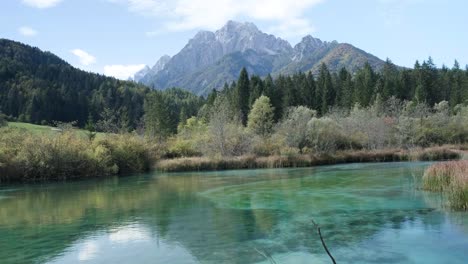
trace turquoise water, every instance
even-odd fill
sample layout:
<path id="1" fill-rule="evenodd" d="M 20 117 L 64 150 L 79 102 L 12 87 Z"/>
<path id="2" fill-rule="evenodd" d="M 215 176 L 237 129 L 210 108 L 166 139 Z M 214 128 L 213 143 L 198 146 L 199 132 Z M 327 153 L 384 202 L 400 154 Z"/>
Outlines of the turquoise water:
<path id="1" fill-rule="evenodd" d="M 311 219 L 320 224 L 325 241 L 338 263 L 468 263 L 468 213 L 444 211 L 445 199 L 439 195 L 418 190 L 420 178 L 427 163 L 382 163 L 378 164 L 352 164 L 301 169 L 253 170 L 173 174 L 156 173 L 101 180 L 36 185 L 0 186 L 0 263 L 272 263 L 262 255 L 270 255 L 276 263 L 331 263 L 322 246 Z"/>

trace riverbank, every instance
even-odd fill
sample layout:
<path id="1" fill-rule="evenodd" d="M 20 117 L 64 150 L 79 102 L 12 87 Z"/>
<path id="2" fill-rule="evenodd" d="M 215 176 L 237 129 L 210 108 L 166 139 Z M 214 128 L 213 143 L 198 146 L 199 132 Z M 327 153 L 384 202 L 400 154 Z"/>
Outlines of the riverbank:
<path id="1" fill-rule="evenodd" d="M 324 165 L 346 163 L 373 162 L 423 161 L 437 161 L 444 160 L 459 159 L 462 154 L 453 146 L 442 146 L 429 148 L 408 150 L 396 149 L 374 150 L 343 151 L 327 154 L 316 154 L 283 156 L 277 155 L 265 157 L 248 156 L 221 158 L 215 158 L 199 157 L 168 159 L 157 161 L 155 168 L 158 170 L 169 172 L 198 171 L 228 170 L 233 169 L 275 168 L 307 167 L 320 165 Z"/>
<path id="2" fill-rule="evenodd" d="M 154 141 L 133 133 L 121 134 L 102 134 L 97 137 L 92 133 L 80 130 L 71 129 L 62 131 L 33 131 L 23 128 L 11 127 L 0 129 L 0 183 L 13 182 L 25 182 L 58 181 L 102 177 L 151 171 L 152 169 L 169 172 L 267 168 L 307 167 L 320 165 L 344 163 L 410 161 L 420 160 L 431 161 L 458 159 L 463 155 L 463 147 L 449 145 L 441 147 L 407 150 L 398 149 L 341 151 L 324 154 L 300 154 L 296 152 L 280 155 L 261 156 L 249 155 L 234 157 L 213 158 L 207 157 L 175 158 L 168 158 L 167 146 L 155 143 Z"/>

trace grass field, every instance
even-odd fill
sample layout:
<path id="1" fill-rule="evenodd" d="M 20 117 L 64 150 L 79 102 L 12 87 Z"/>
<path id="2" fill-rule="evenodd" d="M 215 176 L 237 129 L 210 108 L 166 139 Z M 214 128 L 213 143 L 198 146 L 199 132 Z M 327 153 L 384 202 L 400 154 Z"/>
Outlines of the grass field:
<path id="1" fill-rule="evenodd" d="M 9 121 L 8 126 L 13 128 L 24 129 L 34 134 L 48 134 L 52 135 L 61 132 L 61 131 L 54 127 L 41 125 L 32 124 L 28 123 L 16 122 L 10 122 Z M 84 137 L 87 136 L 89 132 L 85 130 L 75 128 L 74 131 L 79 135 Z M 96 137 L 101 137 L 105 135 L 105 133 L 96 133 Z"/>
<path id="2" fill-rule="evenodd" d="M 59 131 L 53 131 L 53 127 L 47 126 L 38 125 L 26 123 L 16 122 L 9 122 L 8 125 L 10 127 L 24 129 L 29 131 L 33 133 L 55 133 Z"/>

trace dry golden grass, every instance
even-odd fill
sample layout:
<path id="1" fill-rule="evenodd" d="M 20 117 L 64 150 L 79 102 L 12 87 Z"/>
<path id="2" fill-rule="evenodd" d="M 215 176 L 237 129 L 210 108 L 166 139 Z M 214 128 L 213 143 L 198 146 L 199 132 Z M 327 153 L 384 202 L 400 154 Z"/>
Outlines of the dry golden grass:
<path id="1" fill-rule="evenodd" d="M 199 157 L 183 158 L 160 160 L 156 165 L 157 169 L 170 172 L 183 171 L 199 171 L 214 170 L 237 169 L 260 168 L 276 168 L 299 167 L 306 167 L 318 165 L 361 162 L 388 162 L 399 161 L 422 160 L 442 160 L 455 159 L 460 157 L 460 155 L 448 148 L 442 147 L 436 148 L 420 149 L 413 151 L 407 151 L 399 149 L 391 149 L 367 151 L 366 150 L 352 151 L 343 151 L 330 154 L 323 154 L 319 155 L 311 154 L 308 155 L 302 154 L 283 156 L 279 155 L 275 155 L 264 157 L 258 157 L 253 155 L 237 157 L 209 158 L 207 157 Z"/>
<path id="2" fill-rule="evenodd" d="M 451 161 L 438 163 L 431 166 L 427 169 L 423 177 L 423 188 L 430 191 L 437 191 L 446 193 L 448 197 L 449 206 L 454 209 L 463 210 L 468 210 L 468 160 L 462 160 L 460 161 Z"/>

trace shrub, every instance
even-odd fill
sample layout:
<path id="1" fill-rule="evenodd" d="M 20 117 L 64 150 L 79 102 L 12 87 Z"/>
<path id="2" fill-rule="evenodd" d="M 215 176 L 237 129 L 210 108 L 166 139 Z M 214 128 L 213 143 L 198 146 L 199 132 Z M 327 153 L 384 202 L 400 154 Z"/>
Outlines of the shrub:
<path id="1" fill-rule="evenodd" d="M 262 156 L 279 155 L 280 153 L 280 149 L 282 148 L 283 144 L 282 140 L 277 140 L 270 138 L 255 137 L 253 140 L 252 151 L 254 155 L 258 156 Z"/>
<path id="2" fill-rule="evenodd" d="M 287 112 L 285 117 L 277 126 L 276 131 L 277 135 L 281 136 L 288 147 L 294 148 L 301 149 L 307 146 L 308 142 L 308 128 L 307 123 L 316 115 L 316 111 L 315 111 L 303 106 L 297 107 L 291 107 Z"/>
<path id="3" fill-rule="evenodd" d="M 335 121 L 329 118 L 312 118 L 308 123 L 308 137 L 311 147 L 317 152 L 334 152 L 344 141 L 344 137 L 341 133 L 342 129 Z"/>
<path id="4" fill-rule="evenodd" d="M 200 151 L 196 146 L 196 144 L 194 140 L 184 139 L 177 137 L 173 138 L 168 141 L 168 151 L 166 155 L 168 157 L 189 157 L 200 156 L 202 155 Z"/>
<path id="5" fill-rule="evenodd" d="M 51 134 L 34 134 L 18 129 L 3 128 L 0 132 L 0 181 L 26 181 L 49 180 L 59 180 L 90 177 L 98 177 L 120 173 L 141 172 L 149 169 L 156 157 L 153 145 L 141 138 L 132 134 L 122 135 L 107 135 L 91 141 L 73 131 L 67 131 L 63 133 Z"/>

